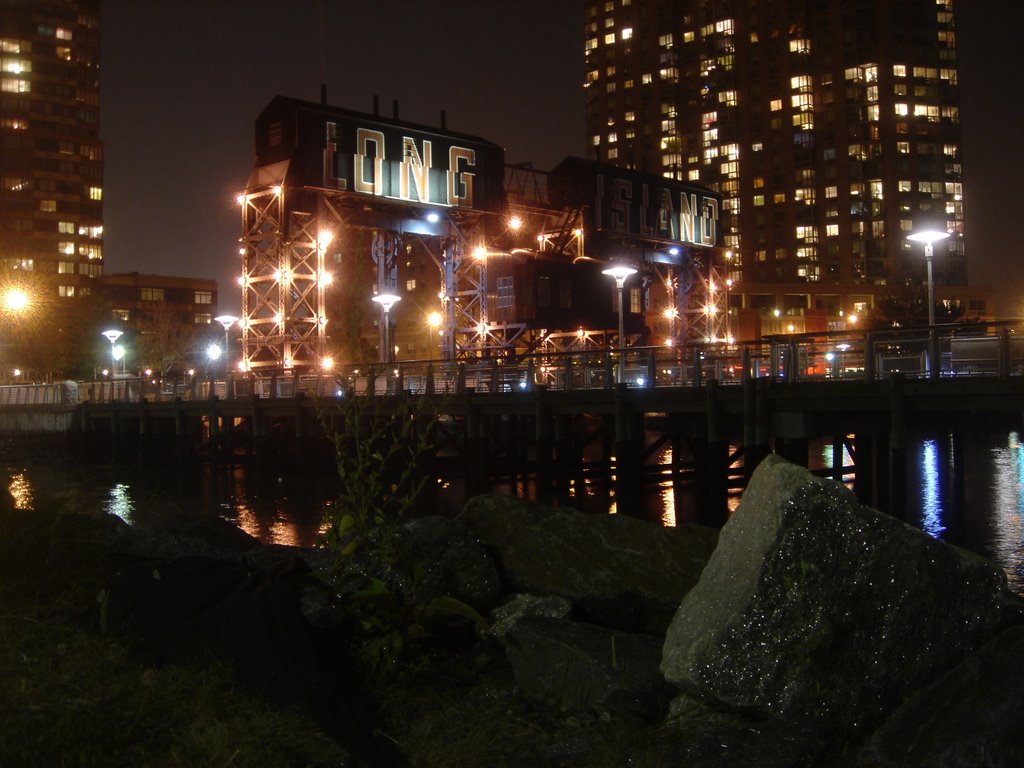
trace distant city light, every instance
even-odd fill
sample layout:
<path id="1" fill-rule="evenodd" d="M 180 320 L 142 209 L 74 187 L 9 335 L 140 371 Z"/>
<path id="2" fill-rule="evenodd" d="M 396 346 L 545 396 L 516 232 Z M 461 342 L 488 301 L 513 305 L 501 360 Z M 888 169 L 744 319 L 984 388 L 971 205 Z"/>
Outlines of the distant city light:
<path id="1" fill-rule="evenodd" d="M 20 312 L 28 308 L 31 304 L 31 300 L 28 293 L 24 290 L 20 288 L 8 288 L 3 295 L 3 309 L 7 311 L 16 312 Z"/>

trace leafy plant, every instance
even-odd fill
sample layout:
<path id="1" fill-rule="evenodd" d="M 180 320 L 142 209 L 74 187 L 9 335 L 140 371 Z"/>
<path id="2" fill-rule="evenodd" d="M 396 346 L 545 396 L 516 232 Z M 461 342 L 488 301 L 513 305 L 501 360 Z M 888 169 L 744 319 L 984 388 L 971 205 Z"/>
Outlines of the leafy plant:
<path id="1" fill-rule="evenodd" d="M 344 602 L 350 629 L 361 642 L 362 659 L 371 678 L 378 681 L 394 672 L 400 659 L 410 657 L 412 651 L 454 619 L 481 625 L 484 619 L 469 606 L 452 596 L 431 594 L 425 587 L 425 571 L 412 550 L 410 538 L 403 525 L 415 508 L 429 477 L 422 468 L 431 446 L 431 434 L 437 416 L 424 413 L 429 401 L 394 400 L 371 396 L 357 397 L 348 394 L 327 427 L 333 438 L 341 487 L 335 504 L 327 512 L 320 544 L 335 555 L 330 578 Z"/>

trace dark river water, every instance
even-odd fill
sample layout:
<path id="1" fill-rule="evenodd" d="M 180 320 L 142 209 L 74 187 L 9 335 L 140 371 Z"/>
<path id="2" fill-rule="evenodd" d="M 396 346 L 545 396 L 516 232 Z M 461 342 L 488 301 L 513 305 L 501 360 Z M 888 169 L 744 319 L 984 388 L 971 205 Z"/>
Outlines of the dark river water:
<path id="1" fill-rule="evenodd" d="M 102 509 L 135 524 L 144 524 L 181 513 L 214 514 L 229 520 L 263 542 L 307 546 L 315 544 L 325 510 L 333 504 L 335 489 L 333 477 L 258 475 L 242 467 L 217 470 L 199 466 L 186 469 L 96 466 L 58 462 L 26 461 L 0 464 L 0 474 L 19 506 L 26 508 Z M 1011 589 L 1024 595 L 1024 449 L 1016 432 L 994 431 L 961 436 L 962 450 L 954 451 L 950 436 L 920 437 L 908 447 L 907 522 L 940 539 L 989 557 L 1006 570 Z M 631 511 L 668 525 L 695 519 L 693 495 L 688 489 L 674 490 L 670 481 L 650 488 L 644 500 L 645 509 Z M 618 512 L 614 499 L 599 483 L 589 483 L 577 490 L 576 505 L 591 512 Z M 458 483 L 438 483 L 438 511 L 456 512 L 464 499 Z M 811 467 L 831 466 L 831 443 L 812 448 Z M 530 485 L 496 489 L 531 495 Z M 740 501 L 738 496 L 731 500 L 732 508 Z"/>

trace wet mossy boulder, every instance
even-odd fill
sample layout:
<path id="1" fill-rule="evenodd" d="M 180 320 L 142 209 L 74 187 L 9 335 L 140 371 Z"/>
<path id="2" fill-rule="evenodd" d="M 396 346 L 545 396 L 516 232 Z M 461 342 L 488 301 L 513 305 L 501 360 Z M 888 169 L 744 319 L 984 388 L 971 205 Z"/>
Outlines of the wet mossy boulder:
<path id="1" fill-rule="evenodd" d="M 931 685 L 914 694 L 872 737 L 863 751 L 861 765 L 876 768 L 924 768 L 932 766 L 951 768 L 1017 768 L 1024 765 L 1024 689 L 1020 682 L 1024 677 L 1024 626 L 1015 626 L 1004 631 L 975 654 Z"/>
<path id="2" fill-rule="evenodd" d="M 989 561 L 938 541 L 857 501 L 853 494 L 839 483 L 821 479 L 772 455 L 757 468 L 736 512 L 723 528 L 718 545 L 698 583 L 683 599 L 666 636 L 662 667 L 667 679 L 677 686 L 729 705 L 815 727 L 838 737 L 852 737 L 876 725 L 911 693 L 963 660 L 994 635 L 1001 622 L 1005 575 Z"/>
<path id="3" fill-rule="evenodd" d="M 532 502 L 507 495 L 489 494 L 470 498 L 457 520 L 471 530 L 495 559 L 505 591 L 569 597 L 586 620 L 623 630 L 663 632 L 683 595 L 694 586 L 717 541 L 717 530 L 691 525 L 668 528 L 650 522 L 621 515 L 596 515 Z"/>
<path id="4" fill-rule="evenodd" d="M 520 688 L 527 697 L 545 705 L 553 705 L 565 711 L 589 712 L 601 716 L 609 715 L 634 717 L 654 722 L 666 712 L 671 696 L 671 689 L 659 672 L 660 644 L 657 639 L 646 635 L 613 631 L 596 625 L 540 616 L 526 616 L 515 623 L 501 639 Z"/>

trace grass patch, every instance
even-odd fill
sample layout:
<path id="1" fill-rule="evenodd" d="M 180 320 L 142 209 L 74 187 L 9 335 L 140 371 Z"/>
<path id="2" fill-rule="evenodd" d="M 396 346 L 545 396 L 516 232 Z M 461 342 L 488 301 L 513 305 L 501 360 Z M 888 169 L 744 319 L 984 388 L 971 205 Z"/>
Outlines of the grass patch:
<path id="1" fill-rule="evenodd" d="M 108 768 L 154 766 L 277 768 L 287 766 L 337 766 L 346 764 L 345 753 L 303 718 L 273 711 L 263 703 L 234 689 L 229 672 L 219 666 L 146 668 L 131 661 L 122 647 L 108 638 L 63 621 L 6 615 L 0 618 L 0 765 L 55 768 L 64 766 Z"/>

